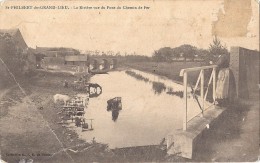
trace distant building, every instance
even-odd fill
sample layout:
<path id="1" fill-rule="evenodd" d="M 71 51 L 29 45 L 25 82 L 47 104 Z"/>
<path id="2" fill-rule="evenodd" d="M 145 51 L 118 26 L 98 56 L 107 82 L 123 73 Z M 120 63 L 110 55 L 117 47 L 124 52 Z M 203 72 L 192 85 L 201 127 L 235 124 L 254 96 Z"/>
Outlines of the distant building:
<path id="1" fill-rule="evenodd" d="M 65 57 L 68 56 L 76 56 L 80 54 L 81 53 L 77 50 L 72 48 L 58 47 L 40 47 L 36 46 L 35 52 L 41 59 L 41 57 L 44 58 L 37 61 L 41 61 L 36 64 L 44 68 L 51 68 L 49 67 L 56 68 L 61 68 L 63 64 L 64 66 L 65 61 Z"/>
<path id="2" fill-rule="evenodd" d="M 85 55 L 75 55 L 73 56 L 65 56 L 65 64 L 76 65 L 88 65 L 88 57 Z"/>
<path id="3" fill-rule="evenodd" d="M 65 65 L 70 65 L 77 66 L 77 71 L 80 72 L 87 72 L 88 70 L 88 56 L 84 55 L 76 55 L 72 56 L 65 56 L 64 62 L 65 60 Z"/>
<path id="4" fill-rule="evenodd" d="M 33 53 L 35 57 L 36 61 L 36 68 L 42 68 L 42 61 L 45 56 L 44 54 L 36 51 L 36 49 L 30 48 L 29 49 L 30 53 Z"/>
<path id="5" fill-rule="evenodd" d="M 36 45 L 36 51 L 37 53 L 41 53 L 45 55 L 47 57 L 62 57 L 70 55 L 78 55 L 79 53 L 79 51 L 75 49 L 71 48 L 57 47 L 37 47 Z"/>

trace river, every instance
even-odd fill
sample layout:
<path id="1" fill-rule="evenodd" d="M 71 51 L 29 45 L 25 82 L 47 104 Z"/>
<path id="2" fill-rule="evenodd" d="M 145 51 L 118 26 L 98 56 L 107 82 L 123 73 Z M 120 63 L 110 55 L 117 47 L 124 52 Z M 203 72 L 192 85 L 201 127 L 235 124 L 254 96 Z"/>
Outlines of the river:
<path id="1" fill-rule="evenodd" d="M 168 79 L 155 75 L 135 70 L 130 70 L 130 71 L 140 75 L 149 80 L 145 82 L 127 74 L 126 71 L 114 71 L 107 74 L 102 74 L 96 75 L 91 78 L 91 83 L 98 83 L 102 88 L 102 94 L 95 98 L 90 98 L 88 107 L 86 110 L 85 118 L 93 119 L 93 126 L 94 130 L 81 132 L 81 128 L 76 128 L 76 131 L 79 135 L 79 137 L 85 140 L 92 140 L 94 136 L 96 141 L 99 142 L 108 144 L 110 148 L 116 148 L 136 146 L 153 145 L 159 144 L 162 139 L 173 130 L 182 128 L 182 120 L 184 108 L 184 99 L 175 95 L 171 95 L 167 93 L 168 90 L 175 91 L 182 91 L 183 86 Z M 112 112 L 107 110 L 107 100 L 115 97 L 122 97 L 122 109 L 119 113 L 118 117 L 116 121 L 112 121 Z M 200 112 L 198 105 L 193 98 L 188 98 L 190 108 L 188 114 L 189 119 Z M 154 83 L 163 83 L 165 89 L 157 91 Z"/>

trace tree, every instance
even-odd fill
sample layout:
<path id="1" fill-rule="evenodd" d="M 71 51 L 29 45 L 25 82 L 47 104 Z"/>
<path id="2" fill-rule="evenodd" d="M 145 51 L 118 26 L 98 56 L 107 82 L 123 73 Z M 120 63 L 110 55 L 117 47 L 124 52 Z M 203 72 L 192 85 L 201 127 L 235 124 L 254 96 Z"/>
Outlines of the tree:
<path id="1" fill-rule="evenodd" d="M 116 54 L 116 56 L 121 57 L 121 54 L 119 50 Z"/>
<path id="2" fill-rule="evenodd" d="M 100 53 L 100 51 L 99 50 L 95 50 L 95 55 L 99 55 Z"/>
<path id="3" fill-rule="evenodd" d="M 209 55 L 209 51 L 205 49 L 198 49 L 196 55 L 200 58 L 204 59 Z"/>
<path id="4" fill-rule="evenodd" d="M 177 59 L 177 60 L 181 57 L 181 53 L 178 48 L 173 48 L 173 57 Z"/>
<path id="5" fill-rule="evenodd" d="M 152 59 L 155 61 L 159 62 L 164 61 L 164 58 L 160 55 L 162 54 L 159 54 L 158 50 L 155 50 L 153 54 L 152 55 Z"/>
<path id="6" fill-rule="evenodd" d="M 106 55 L 106 54 L 103 50 L 101 56 L 105 57 Z"/>
<path id="7" fill-rule="evenodd" d="M 210 55 L 213 55 L 214 57 L 218 56 L 222 54 L 229 54 L 227 49 L 226 46 L 224 46 L 222 45 L 220 40 L 215 36 L 213 39 L 213 43 L 211 45 L 210 43 L 209 50 Z"/>
<path id="8" fill-rule="evenodd" d="M 132 62 L 145 62 L 150 61 L 150 58 L 148 56 L 140 55 L 126 55 L 125 57 L 127 61 Z"/>
<path id="9" fill-rule="evenodd" d="M 152 58 L 156 61 L 171 61 L 173 56 L 173 49 L 169 47 L 163 47 L 165 48 L 161 48 L 157 51 L 154 51 Z"/>
<path id="10" fill-rule="evenodd" d="M 71 50 L 74 52 L 74 55 L 80 55 L 80 51 L 75 49 Z"/>
<path id="11" fill-rule="evenodd" d="M 106 52 L 107 56 L 114 56 L 114 51 L 109 50 L 108 52 L 107 50 L 107 54 Z"/>
<path id="12" fill-rule="evenodd" d="M 195 56 L 197 53 L 197 48 L 191 45 L 186 44 L 182 45 L 173 49 L 174 52 L 174 56 L 180 57 L 181 54 L 184 58 L 184 59 L 186 63 L 187 58 L 194 60 Z"/>

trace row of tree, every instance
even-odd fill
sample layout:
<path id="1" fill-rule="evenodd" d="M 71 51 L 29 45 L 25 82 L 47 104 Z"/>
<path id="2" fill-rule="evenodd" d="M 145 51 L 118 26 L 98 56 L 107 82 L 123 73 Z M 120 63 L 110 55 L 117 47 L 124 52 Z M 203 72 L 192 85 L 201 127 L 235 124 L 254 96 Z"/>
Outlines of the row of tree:
<path id="1" fill-rule="evenodd" d="M 218 55 L 223 54 L 228 54 L 228 50 L 227 50 L 226 46 L 222 45 L 221 41 L 216 37 L 214 37 L 212 43 L 210 44 L 208 49 L 203 49 L 187 44 L 172 48 L 170 47 L 165 47 L 158 49 L 160 50 L 155 50 L 151 57 L 146 56 L 137 54 L 135 53 L 130 54 L 126 53 L 123 55 L 119 52 L 116 53 L 112 51 L 104 52 L 98 51 L 94 51 L 91 53 L 87 53 L 91 56 L 98 57 L 102 56 L 103 57 L 115 57 L 121 60 L 125 60 L 129 62 L 138 62 L 151 61 L 162 62 L 183 61 L 189 60 L 194 61 L 194 60 L 205 61 L 212 60 L 214 61 Z"/>
<path id="2" fill-rule="evenodd" d="M 176 60 L 182 59 L 185 61 L 188 59 L 192 60 L 193 62 L 195 58 L 197 58 L 203 60 L 214 60 L 215 57 L 221 54 L 228 54 L 228 50 L 227 50 L 226 46 L 222 45 L 221 41 L 216 37 L 214 37 L 213 42 L 210 44 L 208 49 L 200 49 L 194 46 L 186 44 L 173 48 L 169 47 L 165 47 L 161 48 L 158 50 L 154 51 L 152 58 L 153 61 L 162 62 L 170 62 Z"/>

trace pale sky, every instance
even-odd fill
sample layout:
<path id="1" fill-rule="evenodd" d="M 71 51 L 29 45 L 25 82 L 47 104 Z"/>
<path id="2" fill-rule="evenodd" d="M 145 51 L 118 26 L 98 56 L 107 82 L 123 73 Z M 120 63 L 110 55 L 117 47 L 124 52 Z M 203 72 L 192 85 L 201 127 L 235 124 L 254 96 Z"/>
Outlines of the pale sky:
<path id="1" fill-rule="evenodd" d="M 218 21 L 219 14 L 225 15 L 230 13 L 225 5 L 224 0 L 192 0 L 161 1 L 155 0 L 153 1 L 75 1 L 66 1 L 60 2 L 56 1 L 38 2 L 29 1 L 25 2 L 19 1 L 20 2 L 8 1 L 3 3 L 0 12 L 0 29 L 19 28 L 28 46 L 35 48 L 36 46 L 45 47 L 70 47 L 82 50 L 119 51 L 123 54 L 125 52 L 146 55 L 151 55 L 153 51 L 163 47 L 175 47 L 184 44 L 190 44 L 202 48 L 207 48 L 211 42 L 213 37 L 212 28 L 214 22 Z M 259 49 L 259 6 L 255 0 L 251 0 L 251 6 L 240 9 L 235 16 L 240 17 L 241 13 L 250 12 L 251 16 L 250 20 L 248 21 L 246 34 L 242 36 L 221 36 L 220 38 L 228 47 L 233 46 L 240 46 L 251 49 Z M 63 5 L 71 7 L 76 6 L 142 6 L 149 6 L 150 10 L 71 10 L 7 10 L 4 6 L 21 5 L 31 5 L 35 6 L 48 5 Z M 231 20 L 227 23 L 234 21 L 234 15 Z"/>

